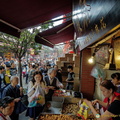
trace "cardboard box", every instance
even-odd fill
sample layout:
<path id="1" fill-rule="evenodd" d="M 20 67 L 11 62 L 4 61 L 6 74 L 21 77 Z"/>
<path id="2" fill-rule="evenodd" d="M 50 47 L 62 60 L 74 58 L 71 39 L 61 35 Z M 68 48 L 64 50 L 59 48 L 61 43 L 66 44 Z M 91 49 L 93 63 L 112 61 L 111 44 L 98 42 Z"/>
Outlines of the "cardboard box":
<path id="1" fill-rule="evenodd" d="M 64 66 L 65 67 L 67 68 L 69 65 L 74 66 L 74 62 L 68 62 L 66 63 L 65 61 Z"/>
<path id="2" fill-rule="evenodd" d="M 75 77 L 80 77 L 80 74 L 76 73 L 75 72 Z"/>
<path id="3" fill-rule="evenodd" d="M 62 71 L 63 72 L 67 72 L 67 67 L 61 67 Z"/>
<path id="4" fill-rule="evenodd" d="M 67 76 L 62 76 L 62 82 L 65 86 L 63 87 L 66 87 L 66 82 Z"/>
<path id="5" fill-rule="evenodd" d="M 59 57 L 58 60 L 61 61 L 67 61 L 67 58 L 65 57 Z"/>
<path id="6" fill-rule="evenodd" d="M 80 67 L 80 56 L 75 56 L 75 62 L 74 60 L 75 67 Z"/>
<path id="7" fill-rule="evenodd" d="M 62 61 L 56 61 L 56 63 L 58 66 L 58 68 L 60 68 L 64 66 L 64 62 Z"/>
<path id="8" fill-rule="evenodd" d="M 78 67 L 74 67 L 73 69 L 74 73 L 75 73 L 79 74 L 80 70 L 80 68 Z"/>
<path id="9" fill-rule="evenodd" d="M 62 75 L 64 76 L 68 76 L 68 72 L 65 71 L 64 73 L 62 70 Z"/>
<path id="10" fill-rule="evenodd" d="M 72 62 L 73 62 L 73 57 L 67 57 L 67 61 Z"/>
<path id="11" fill-rule="evenodd" d="M 80 78 L 75 76 L 74 81 L 74 89 L 72 90 L 76 91 L 79 91 L 80 89 Z"/>
<path id="12" fill-rule="evenodd" d="M 78 59 L 80 60 L 80 56 L 78 54 L 76 57 L 75 55 L 75 60 Z"/>
<path id="13" fill-rule="evenodd" d="M 61 62 L 60 61 L 56 61 L 56 66 L 57 64 L 59 68 L 61 66 Z"/>
<path id="14" fill-rule="evenodd" d="M 81 99 L 81 98 L 69 97 L 65 97 L 64 103 L 78 103 Z"/>
<path id="15" fill-rule="evenodd" d="M 73 54 L 65 54 L 65 57 L 72 57 L 73 59 Z"/>
<path id="16" fill-rule="evenodd" d="M 79 77 L 74 76 L 76 77 L 73 79 L 78 80 L 79 80 Z"/>

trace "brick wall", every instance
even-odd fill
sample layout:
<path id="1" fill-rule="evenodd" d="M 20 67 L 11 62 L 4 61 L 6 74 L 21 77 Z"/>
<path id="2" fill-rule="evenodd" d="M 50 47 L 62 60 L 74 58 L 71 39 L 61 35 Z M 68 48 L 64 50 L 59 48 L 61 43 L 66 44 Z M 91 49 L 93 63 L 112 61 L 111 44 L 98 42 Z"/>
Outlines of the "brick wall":
<path id="1" fill-rule="evenodd" d="M 84 98 L 86 98 L 90 100 L 94 99 L 93 98 L 94 90 L 94 78 L 90 75 L 91 73 L 91 71 L 94 65 L 93 64 L 89 64 L 88 61 L 88 60 L 91 56 L 91 49 L 86 48 L 86 49 L 83 50 L 81 54 L 82 54 L 81 61 L 81 91 L 83 94 Z"/>

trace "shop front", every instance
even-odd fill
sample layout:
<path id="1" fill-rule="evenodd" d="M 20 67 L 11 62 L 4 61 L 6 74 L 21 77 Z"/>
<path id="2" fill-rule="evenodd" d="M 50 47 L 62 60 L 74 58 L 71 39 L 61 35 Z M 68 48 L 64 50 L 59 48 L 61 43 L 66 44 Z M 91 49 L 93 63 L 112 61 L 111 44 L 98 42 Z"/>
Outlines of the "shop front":
<path id="1" fill-rule="evenodd" d="M 74 0 L 73 9 L 73 20 L 74 26 L 76 33 L 77 38 L 76 41 L 76 47 L 79 47 L 80 51 L 80 85 L 80 89 L 84 96 L 88 98 L 89 99 L 98 98 L 102 99 L 103 98 L 101 95 L 99 87 L 100 80 L 93 75 L 92 75 L 91 71 L 93 71 L 96 66 L 97 66 L 100 71 L 101 69 L 101 76 L 105 79 L 111 79 L 110 76 L 113 73 L 119 70 L 119 52 L 118 48 L 120 32 L 120 19 L 119 21 L 120 15 L 118 14 L 120 11 L 120 7 L 119 9 L 120 2 L 117 0 L 113 0 L 109 2 L 109 0 L 90 0 L 92 1 L 86 0 Z M 111 46 L 114 47 L 113 52 L 115 53 L 111 53 L 110 54 Z M 89 58 L 89 62 L 88 61 Z"/>
<path id="2" fill-rule="evenodd" d="M 120 11 L 120 7 L 119 9 L 120 4 L 119 0 L 112 0 L 110 3 L 109 0 L 90 0 L 92 1 L 86 0 L 74 0 L 73 7 L 73 22 L 76 34 L 76 38 L 75 42 L 76 49 L 78 46 L 80 50 L 80 54 L 79 61 L 75 60 L 77 61 L 77 67 L 81 69 L 78 70 L 80 80 L 78 84 L 79 86 L 79 90 L 82 94 L 82 98 L 80 95 L 77 99 L 74 95 L 75 91 L 73 91 L 61 90 L 54 93 L 52 101 L 48 103 L 42 115 L 40 115 L 39 120 L 51 118 L 49 119 L 69 119 L 73 120 L 82 119 L 82 117 L 75 117 L 79 110 L 79 109 L 83 107 L 78 105 L 81 100 L 83 97 L 92 100 L 96 98 L 103 99 L 103 97 L 101 94 L 99 87 L 100 79 L 98 78 L 106 79 L 110 79 L 110 75 L 115 72 L 118 71 L 119 73 L 119 52 L 118 45 L 119 47 L 120 25 L 120 20 L 119 22 L 120 15 L 118 14 Z M 76 62 L 73 63 L 73 59 L 71 59 L 67 56 L 63 58 L 60 58 L 60 61 L 69 61 L 70 64 L 76 64 Z M 58 64 L 60 67 L 63 66 L 63 62 L 59 62 Z M 96 119 L 93 117 L 89 119 Z M 88 117 L 89 116 L 87 111 L 87 116 Z M 87 108 L 83 105 L 86 110 Z M 94 72 L 97 70 L 97 73 Z M 85 117 L 86 115 L 82 115 Z M 88 59 L 91 58 L 91 60 Z M 61 100 L 63 101 L 58 101 Z M 80 108 L 77 107 L 79 106 Z M 69 109 L 64 109 L 67 108 Z"/>

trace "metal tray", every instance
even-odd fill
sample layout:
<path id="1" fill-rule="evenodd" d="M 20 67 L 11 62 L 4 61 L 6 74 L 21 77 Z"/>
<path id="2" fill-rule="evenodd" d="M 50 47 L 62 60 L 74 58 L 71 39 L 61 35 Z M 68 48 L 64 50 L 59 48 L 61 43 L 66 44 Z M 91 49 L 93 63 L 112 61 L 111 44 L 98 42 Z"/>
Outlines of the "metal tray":
<path id="1" fill-rule="evenodd" d="M 64 102 L 64 97 L 58 96 L 52 96 L 52 101 L 57 102 L 65 103 Z"/>

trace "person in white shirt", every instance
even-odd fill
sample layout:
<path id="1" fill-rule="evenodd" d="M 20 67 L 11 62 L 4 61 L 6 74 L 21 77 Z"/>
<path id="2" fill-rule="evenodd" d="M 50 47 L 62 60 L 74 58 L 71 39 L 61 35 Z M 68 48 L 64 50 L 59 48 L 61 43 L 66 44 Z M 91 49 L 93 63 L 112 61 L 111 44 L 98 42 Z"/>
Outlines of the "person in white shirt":
<path id="1" fill-rule="evenodd" d="M 28 87 L 28 95 L 27 93 L 28 97 L 28 102 L 29 100 L 28 108 L 26 113 L 27 114 L 25 115 L 30 117 L 30 120 L 35 120 L 39 115 L 42 111 L 44 107 L 45 101 L 45 94 L 47 94 L 49 89 L 48 88 L 43 80 L 43 76 L 41 72 L 39 71 L 35 71 L 33 75 L 33 79 L 29 82 Z M 41 101 L 38 101 L 39 100 Z"/>

